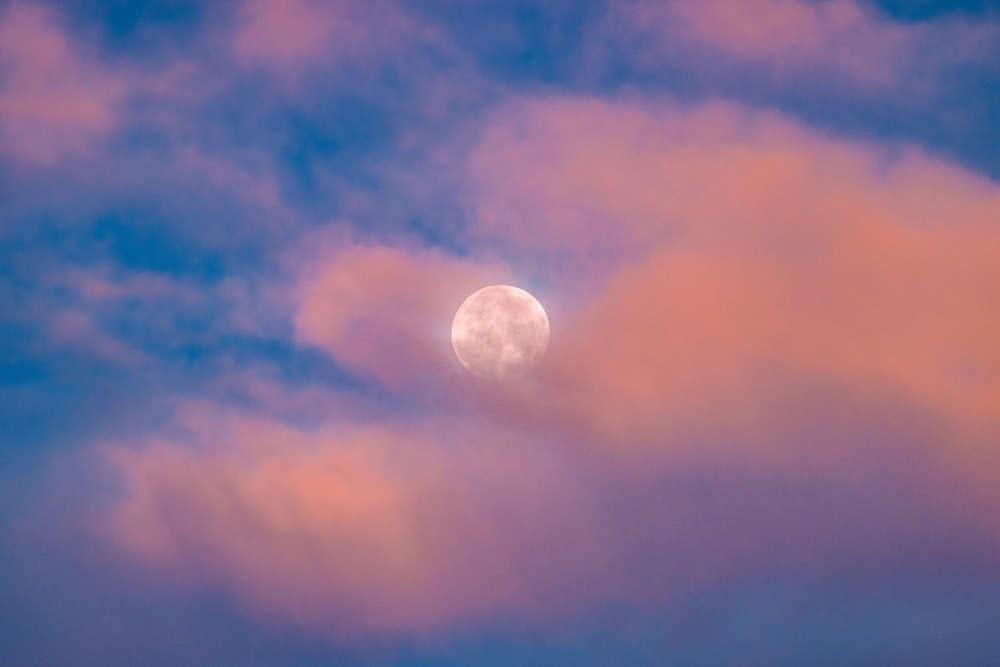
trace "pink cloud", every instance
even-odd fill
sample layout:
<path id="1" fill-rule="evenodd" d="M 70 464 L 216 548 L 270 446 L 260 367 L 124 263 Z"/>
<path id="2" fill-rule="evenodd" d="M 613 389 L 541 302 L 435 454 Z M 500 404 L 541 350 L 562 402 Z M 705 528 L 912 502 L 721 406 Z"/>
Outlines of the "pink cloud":
<path id="1" fill-rule="evenodd" d="M 161 275 L 152 273 L 115 271 L 110 267 L 86 268 L 76 267 L 45 275 L 45 283 L 58 289 L 74 291 L 80 299 L 91 304 L 116 300 L 170 298 L 191 301 L 197 297 L 197 290 L 189 286 L 183 286 Z"/>
<path id="2" fill-rule="evenodd" d="M 134 347 L 102 330 L 89 312 L 76 308 L 68 308 L 55 313 L 48 324 L 48 339 L 54 346 L 74 348 L 123 366 L 135 366 L 147 361 L 146 355 Z"/>
<path id="3" fill-rule="evenodd" d="M 275 420 L 196 404 L 185 407 L 171 436 L 105 447 L 102 454 L 124 483 L 124 493 L 101 523 L 104 535 L 128 558 L 158 573 L 170 586 L 209 587 L 229 594 L 250 615 L 269 622 L 292 623 L 336 640 L 372 634 L 401 634 L 427 637 L 487 618 L 515 616 L 529 623 L 549 623 L 610 600 L 659 605 L 664 599 L 776 571 L 823 578 L 839 571 L 862 577 L 918 567 L 947 532 L 983 540 L 975 508 L 965 490 L 935 488 L 922 461 L 899 459 L 846 467 L 826 464 L 793 474 L 673 464 L 668 471 L 586 460 L 546 439 L 492 425 L 440 419 L 301 430 Z"/>
<path id="4" fill-rule="evenodd" d="M 457 364 L 450 346 L 451 319 L 464 298 L 482 286 L 504 281 L 508 272 L 500 266 L 453 258 L 434 250 L 407 251 L 383 246 L 354 246 L 322 255 L 302 281 L 299 293 L 299 309 L 295 317 L 296 336 L 300 341 L 321 346 L 346 367 L 372 377 L 392 389 L 438 384 L 454 372 Z"/>
<path id="5" fill-rule="evenodd" d="M 909 149 L 895 157 L 884 149 L 825 137 L 783 117 L 720 103 L 685 110 L 668 104 L 644 106 L 558 98 L 505 109 L 485 133 L 469 161 L 479 220 L 470 237 L 484 247 L 503 247 L 509 259 L 549 273 L 564 292 L 589 288 L 574 300 L 584 305 L 566 314 L 563 339 L 553 343 L 543 371 L 554 400 L 601 439 L 619 446 L 642 442 L 661 448 L 711 435 L 766 438 L 791 420 L 789 399 L 811 385 L 835 382 L 864 402 L 889 391 L 946 420 L 956 431 L 957 450 L 1000 430 L 1000 313 L 995 306 L 1000 298 L 1000 188 L 988 180 Z M 797 443 L 773 437 L 772 447 L 797 449 Z"/>
<path id="6" fill-rule="evenodd" d="M 995 515 L 1000 409 L 1000 310 L 1000 188 L 989 180 L 906 147 L 887 148 L 827 137 L 783 116 L 722 102 L 695 107 L 567 99 L 516 102 L 496 113 L 468 161 L 469 195 L 477 204 L 465 259 L 430 249 L 311 240 L 286 258 L 301 276 L 291 300 L 297 341 L 319 346 L 344 366 L 421 407 L 419 419 L 388 418 L 375 406 L 362 410 L 334 395 L 292 394 L 253 374 L 232 378 L 274 408 L 253 416 L 197 404 L 184 411 L 171 436 L 108 446 L 107 459 L 124 480 L 124 491 L 104 525 L 110 539 L 134 560 L 189 585 L 221 588 L 254 615 L 291 621 L 336 637 L 369 633 L 429 634 L 500 614 L 543 621 L 615 599 L 642 604 L 776 572 L 807 577 L 889 577 L 906 568 L 934 567 L 972 545 L 993 555 L 1000 531 Z M 482 261 L 495 256 L 549 284 L 553 336 L 547 357 L 533 378 L 503 385 L 464 382 L 447 340 L 450 321 L 461 299 L 482 284 L 509 280 L 515 269 Z M 297 411 L 330 410 L 313 431 L 280 420 Z M 428 389 L 442 388 L 437 401 L 424 400 Z"/>
<path id="7" fill-rule="evenodd" d="M 454 426 L 434 437 L 418 424 L 401 429 L 387 427 L 331 428 L 309 433 L 263 419 L 196 406 L 187 410 L 181 426 L 193 435 L 187 442 L 154 441 L 139 449 L 108 447 L 106 457 L 122 475 L 128 490 L 106 527 L 108 535 L 129 555 L 191 584 L 221 585 L 257 613 L 290 619 L 307 627 L 342 635 L 375 632 L 426 633 L 493 613 L 507 611 L 541 613 L 561 607 L 578 596 L 554 597 L 552 587 L 564 585 L 567 578 L 581 586 L 600 564 L 598 542 L 590 529 L 574 483 L 551 453 L 530 450 L 495 434 Z"/>
<path id="8" fill-rule="evenodd" d="M 864 87 L 882 87 L 898 83 L 901 76 L 915 61 L 930 59 L 942 62 L 981 58 L 997 35 L 996 24 L 977 25 L 954 19 L 944 19 L 925 24 L 905 24 L 897 22 L 854 0 L 752 0 L 736 3 L 719 0 L 673 0 L 666 2 L 649 2 L 642 0 L 622 6 L 619 15 L 628 31 L 643 35 L 649 48 L 641 49 L 643 57 L 654 58 L 696 50 L 764 68 L 772 77 L 782 80 L 820 73 Z M 914 82 L 917 87 L 925 87 L 927 83 Z"/>
<path id="9" fill-rule="evenodd" d="M 234 50 L 238 57 L 248 62 L 279 64 L 295 64 L 302 60 L 310 60 L 320 56 L 344 34 L 349 34 L 350 26 L 337 16 L 335 6 L 298 0 L 287 2 L 276 2 L 272 0 L 248 0 L 242 7 L 239 28 L 234 40 Z"/>
<path id="10" fill-rule="evenodd" d="M 240 8 L 236 30 L 232 39 L 232 51 L 240 63 L 249 67 L 262 67 L 289 76 L 304 65 L 338 62 L 393 50 L 401 44 L 403 35 L 420 33 L 392 3 L 379 1 L 364 3 L 332 3 L 313 0 L 246 0 Z"/>
<path id="11" fill-rule="evenodd" d="M 288 215 L 283 203 L 279 185 L 275 176 L 268 167 L 263 165 L 261 156 L 248 151 L 237 160 L 232 158 L 224 159 L 210 156 L 191 147 L 184 146 L 177 149 L 175 156 L 175 168 L 188 174 L 194 174 L 205 183 L 218 189 L 230 193 L 236 198 L 260 209 Z"/>
<path id="12" fill-rule="evenodd" d="M 81 45 L 73 43 L 64 33 L 50 10 L 37 6 L 14 4 L 7 7 L 0 18 L 0 151 L 29 162 L 48 163 L 62 156 L 87 150 L 95 141 L 113 128 L 126 88 L 121 77 L 103 66 Z"/>

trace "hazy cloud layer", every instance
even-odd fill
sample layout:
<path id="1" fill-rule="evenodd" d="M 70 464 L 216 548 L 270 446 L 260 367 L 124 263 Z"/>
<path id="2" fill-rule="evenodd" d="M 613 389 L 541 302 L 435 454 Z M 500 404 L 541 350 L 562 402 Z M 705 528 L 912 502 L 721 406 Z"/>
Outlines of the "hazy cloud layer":
<path id="1" fill-rule="evenodd" d="M 909 549 L 918 563 L 943 547 L 936 535 L 963 532 L 982 518 L 979 539 L 997 543 L 996 522 L 982 514 L 994 501 L 995 477 L 980 475 L 999 455 L 988 436 L 997 431 L 1000 321 L 988 304 L 1000 297 L 998 218 L 1000 190 L 988 181 L 910 149 L 899 151 L 820 135 L 787 118 L 723 103 L 692 107 L 563 98 L 512 103 L 489 124 L 469 158 L 478 206 L 472 245 L 504 249 L 505 260 L 551 274 L 550 301 L 564 300 L 549 356 L 535 379 L 499 386 L 470 382 L 457 373 L 446 335 L 451 315 L 464 295 L 503 272 L 436 251 L 359 246 L 317 257 L 303 280 L 295 330 L 302 341 L 320 345 L 349 369 L 425 406 L 421 422 L 369 433 L 301 432 L 239 416 L 207 416 L 190 430 L 198 437 L 222 429 L 207 449 L 181 440 L 114 455 L 131 488 L 115 523 L 138 557 L 217 581 L 254 604 L 333 631 L 426 631 L 520 610 L 545 618 L 552 594 L 577 610 L 625 596 L 638 600 L 685 591 L 684 580 L 715 582 L 754 577 L 772 559 L 802 573 L 839 572 L 851 561 L 880 572 Z M 746 519 L 754 535 L 733 536 L 730 518 L 694 527 L 706 505 L 688 490 L 652 491 L 650 478 L 704 474 L 716 485 L 730 465 L 743 466 L 749 476 L 719 497 L 724 506 L 741 502 L 783 518 Z M 850 503 L 836 511 L 854 528 L 823 526 L 832 479 L 851 480 L 851 493 L 879 505 L 874 514 Z M 598 507 L 624 502 L 632 519 L 621 526 L 594 512 L 566 520 L 566 507 Z M 644 589 L 633 574 L 664 558 L 674 563 L 674 576 Z M 800 509 L 779 509 L 771 492 L 758 487 L 760 477 L 783 479 Z M 645 540 L 665 521 L 671 537 L 699 535 L 692 546 Z M 951 482 L 969 486 L 962 503 L 941 495 Z M 870 530 L 889 535 L 885 550 L 864 547 Z M 540 553 L 563 554 L 575 569 L 563 573 Z M 697 554 L 717 555 L 721 571 L 706 571 Z M 428 389 L 447 397 L 428 403 Z"/>

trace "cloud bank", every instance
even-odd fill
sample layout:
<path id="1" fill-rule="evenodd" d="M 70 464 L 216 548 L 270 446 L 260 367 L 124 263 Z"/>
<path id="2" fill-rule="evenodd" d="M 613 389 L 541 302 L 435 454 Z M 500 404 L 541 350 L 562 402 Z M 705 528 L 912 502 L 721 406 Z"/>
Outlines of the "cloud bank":
<path id="1" fill-rule="evenodd" d="M 556 98 L 513 102 L 489 120 L 467 161 L 476 219 L 468 231 L 471 258 L 418 248 L 365 245 L 314 255 L 300 282 L 295 335 L 422 412 L 420 420 L 376 427 L 332 424 L 316 432 L 205 408 L 184 438 L 109 450 L 129 489 L 109 526 L 130 554 L 151 566 L 221 586 L 262 613 L 277 613 L 334 633 L 435 631 L 512 612 L 545 620 L 618 599 L 661 601 L 689 590 L 687 583 L 753 579 L 773 563 L 812 577 L 845 576 L 850 567 L 885 573 L 907 558 L 924 568 L 941 552 L 1000 536 L 986 510 L 995 500 L 995 434 L 1000 423 L 997 311 L 1000 187 L 908 147 L 883 147 L 826 136 L 778 114 L 720 102 L 702 105 Z M 496 255 L 545 277 L 558 313 L 548 357 L 535 378 L 506 385 L 476 384 L 458 373 L 447 342 L 447 324 L 464 295 L 501 274 Z M 664 561 L 672 565 L 653 585 L 642 586 L 641 573 L 659 572 Z M 691 480 L 703 476 L 717 501 L 701 496 Z M 867 547 L 872 532 L 887 536 L 883 548 Z M 953 483 L 964 487 L 961 502 L 949 497 Z"/>

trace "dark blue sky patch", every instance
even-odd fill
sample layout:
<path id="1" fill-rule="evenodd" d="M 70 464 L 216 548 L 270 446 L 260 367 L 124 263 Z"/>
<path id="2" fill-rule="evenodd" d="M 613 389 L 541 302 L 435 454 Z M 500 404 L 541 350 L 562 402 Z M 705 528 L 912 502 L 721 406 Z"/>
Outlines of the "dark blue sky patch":
<path id="1" fill-rule="evenodd" d="M 547 84 L 570 84 L 581 76 L 582 53 L 587 49 L 588 28 L 600 20 L 606 11 L 605 3 L 591 0 L 575 1 L 569 0 L 541 3 L 524 0 L 503 3 L 487 2 L 422 2 L 414 0 L 405 4 L 414 14 L 438 22 L 459 46 L 472 56 L 483 73 L 508 82 Z"/>
<path id="2" fill-rule="evenodd" d="M 384 154 L 393 144 L 397 131 L 384 111 L 370 99 L 353 96 L 332 95 L 317 100 L 304 112 L 286 113 L 282 123 L 282 140 L 278 154 L 278 167 L 292 201 L 322 210 L 330 210 L 332 192 L 325 189 L 318 172 L 330 172 L 349 182 L 371 185 L 373 177 L 370 170 L 373 156 Z"/>
<path id="3" fill-rule="evenodd" d="M 110 257 L 119 265 L 133 271 L 147 271 L 175 276 L 189 276 L 209 282 L 217 281 L 224 275 L 225 265 L 223 257 L 217 252 L 209 251 L 192 243 L 167 222 L 137 211 L 108 214 L 94 221 L 92 229 L 92 237 L 96 245 L 105 249 Z"/>
<path id="4" fill-rule="evenodd" d="M 101 37 L 103 55 L 111 62 L 161 62 L 165 56 L 194 46 L 201 35 L 206 13 L 213 9 L 196 0 L 81 0 L 71 3 L 54 3 L 67 9 L 72 15 L 77 32 L 97 31 Z"/>
<path id="5" fill-rule="evenodd" d="M 294 90 L 283 90 L 264 74 L 254 73 L 235 80 L 223 94 L 206 101 L 186 120 L 194 127 L 191 139 L 200 150 L 210 153 L 230 153 L 236 156 L 248 150 L 262 156 L 275 171 L 285 203 L 309 217 L 323 221 L 337 214 L 339 203 L 338 183 L 371 188 L 376 182 L 373 166 L 377 159 L 393 152 L 406 106 L 415 100 L 402 96 L 390 83 L 352 92 L 350 85 L 334 85 L 321 74 L 311 75 Z M 169 136 L 150 129 L 150 140 L 157 142 Z M 386 108 L 386 97 L 393 95 L 393 108 Z"/>
<path id="6" fill-rule="evenodd" d="M 342 386 L 351 384 L 351 376 L 338 366 L 331 356 L 318 348 L 293 345 L 286 340 L 237 336 L 230 336 L 221 340 L 212 354 L 222 355 L 239 365 L 265 362 L 276 369 L 281 380 L 292 385 L 299 385 L 316 383 Z M 199 354 L 205 354 L 208 350 L 202 350 Z"/>
<path id="7" fill-rule="evenodd" d="M 352 375 L 343 369 L 326 353 L 316 348 L 295 346 L 284 340 L 226 334 L 183 342 L 158 351 L 162 364 L 173 367 L 180 383 L 185 378 L 207 381 L 230 372 L 234 368 L 254 368 L 266 373 L 270 380 L 290 389 L 313 385 L 330 387 L 357 388 L 361 385 Z"/>
<path id="8" fill-rule="evenodd" d="M 144 378 L 115 362 L 96 357 L 92 354 L 68 348 L 41 356 L 26 354 L 22 363 L 0 382 L 0 460 L 7 472 L 30 470 L 43 467 L 54 451 L 91 445 L 97 438 L 144 416 L 144 404 L 159 391 Z"/>
<path id="9" fill-rule="evenodd" d="M 965 18 L 982 18 L 990 16 L 996 17 L 1000 15 L 1000 8 L 995 0 L 867 0 L 874 6 L 895 20 L 910 22 L 918 22 L 950 17 Z"/>

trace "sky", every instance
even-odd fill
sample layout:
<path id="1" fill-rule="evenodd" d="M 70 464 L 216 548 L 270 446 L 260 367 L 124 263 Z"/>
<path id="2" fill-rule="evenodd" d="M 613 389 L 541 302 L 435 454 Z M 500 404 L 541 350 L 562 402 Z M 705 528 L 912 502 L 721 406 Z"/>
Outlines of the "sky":
<path id="1" fill-rule="evenodd" d="M 1000 6 L 986 0 L 341 0 L 94 0 L 39 2 L 0 0 L 0 663 L 7 665 L 696 665 L 1000 665 L 1000 153 Z M 548 353 L 533 373 L 495 383 L 466 373 L 450 349 L 450 321 L 466 295 L 496 282 L 521 286 L 540 299 L 552 324 Z"/>

